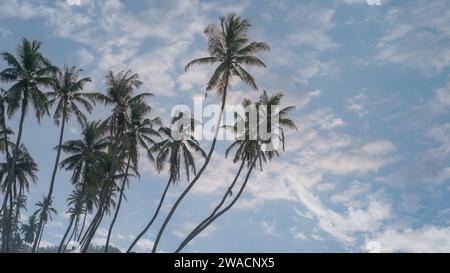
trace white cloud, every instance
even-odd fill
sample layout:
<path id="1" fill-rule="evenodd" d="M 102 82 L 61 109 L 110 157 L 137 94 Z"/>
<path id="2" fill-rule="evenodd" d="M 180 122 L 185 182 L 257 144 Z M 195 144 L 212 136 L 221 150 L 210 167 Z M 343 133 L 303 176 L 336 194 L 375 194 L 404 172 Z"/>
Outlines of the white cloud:
<path id="1" fill-rule="evenodd" d="M 67 4 L 72 6 L 73 5 L 80 6 L 82 4 L 82 0 L 66 0 Z"/>
<path id="2" fill-rule="evenodd" d="M 147 239 L 141 239 L 137 242 L 136 247 L 142 250 L 143 251 L 148 252 L 152 251 L 154 243 L 154 241 Z"/>
<path id="3" fill-rule="evenodd" d="M 449 2 L 444 0 L 429 1 L 425 0 L 411 2 L 411 3 L 405 6 L 392 8 L 381 21 L 385 24 L 386 31 L 379 40 L 377 46 L 379 50 L 378 59 L 384 61 L 396 64 L 400 64 L 420 71 L 425 75 L 435 75 L 450 65 L 450 45 L 449 47 L 450 33 L 448 26 L 450 23 L 450 15 Z"/>
<path id="4" fill-rule="evenodd" d="M 428 225 L 418 229 L 397 230 L 393 228 L 388 228 L 382 232 L 369 240 L 377 243 L 381 252 L 450 252 L 450 227 L 440 227 Z"/>

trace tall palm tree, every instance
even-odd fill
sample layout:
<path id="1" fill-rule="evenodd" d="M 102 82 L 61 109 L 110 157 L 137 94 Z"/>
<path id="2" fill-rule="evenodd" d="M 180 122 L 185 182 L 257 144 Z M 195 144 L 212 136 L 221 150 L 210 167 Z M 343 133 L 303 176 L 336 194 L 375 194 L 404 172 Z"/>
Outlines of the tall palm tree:
<path id="1" fill-rule="evenodd" d="M 220 202 L 208 217 L 205 218 L 183 241 L 176 250 L 176 253 L 180 251 L 193 239 L 219 217 L 231 208 L 239 198 L 244 190 L 250 176 L 257 161 L 259 160 L 262 172 L 262 165 L 268 160 L 272 160 L 275 156 L 279 156 L 279 147 L 273 147 L 278 149 L 265 150 L 261 148 L 263 144 L 268 144 L 272 139 L 261 139 L 260 130 L 260 126 L 267 126 L 268 133 L 271 133 L 271 137 L 275 137 L 281 141 L 283 151 L 285 146 L 284 129 L 297 129 L 295 122 L 288 117 L 288 114 L 295 109 L 295 105 L 279 109 L 280 101 L 284 94 L 280 92 L 268 97 L 266 90 L 260 97 L 259 101 L 255 103 L 254 108 L 246 108 L 255 111 L 257 116 L 257 122 L 256 126 L 251 124 L 248 116 L 242 116 L 235 112 L 235 124 L 231 126 L 226 126 L 234 131 L 236 139 L 225 152 L 226 158 L 232 150 L 237 149 L 233 161 L 234 163 L 241 162 L 239 169 L 233 181 L 224 194 Z M 237 194 L 231 202 L 224 208 L 220 210 L 229 196 L 232 196 L 232 191 L 239 177 L 242 170 L 245 165 L 248 169 L 244 180 Z M 245 98 L 242 104 L 244 108 L 251 106 L 251 101 Z M 264 111 L 259 111 L 263 107 L 267 109 Z M 255 138 L 250 137 L 254 134 Z M 276 113 L 272 113 L 275 109 Z M 277 119 L 276 123 L 273 119 Z"/>
<path id="2" fill-rule="evenodd" d="M 127 252 L 131 252 L 134 246 L 149 229 L 157 217 L 169 188 L 172 183 L 177 184 L 181 178 L 180 170 L 184 167 L 185 174 L 188 182 L 189 181 L 190 173 L 196 175 L 195 159 L 193 153 L 194 152 L 205 158 L 206 154 L 196 139 L 191 134 L 187 134 L 193 130 L 186 130 L 182 127 L 176 128 L 162 127 L 158 130 L 165 139 L 155 144 L 152 148 L 152 152 L 156 152 L 155 162 L 157 171 L 160 172 L 169 164 L 169 179 L 163 192 L 156 210 L 153 216 L 140 234 L 136 238 L 128 248 Z M 182 138 L 175 137 L 173 129 L 178 129 L 181 134 Z M 172 124 L 184 115 L 180 113 L 180 115 L 172 120 Z M 193 119 L 190 125 L 194 125 Z"/>
<path id="3" fill-rule="evenodd" d="M 207 91 L 214 89 L 221 98 L 221 108 L 215 129 L 215 135 L 205 161 L 203 165 L 195 177 L 175 202 L 163 223 L 159 231 L 154 244 L 152 252 L 156 252 L 157 247 L 161 237 L 167 225 L 180 203 L 195 184 L 209 163 L 214 150 L 221 123 L 229 85 L 232 78 L 236 77 L 254 89 L 258 89 L 253 77 L 244 67 L 244 65 L 249 66 L 265 67 L 263 61 L 253 55 L 259 52 L 269 50 L 269 46 L 264 42 L 249 42 L 248 36 L 248 32 L 251 26 L 249 21 L 234 14 L 231 14 L 225 17 L 220 17 L 220 25 L 213 24 L 206 27 L 205 31 L 208 41 L 208 51 L 210 56 L 199 58 L 192 61 L 186 65 L 185 70 L 187 70 L 194 65 L 205 64 L 218 64 L 206 87 Z"/>
<path id="4" fill-rule="evenodd" d="M 107 180 L 99 201 L 99 206 L 96 214 L 92 220 L 94 223 L 88 233 L 86 241 L 81 250 L 82 252 L 86 252 L 96 232 L 104 213 L 104 206 L 106 200 L 110 199 L 107 193 L 111 192 L 111 188 L 114 184 L 113 178 L 116 174 L 116 169 L 120 152 L 120 148 L 123 144 L 129 124 L 130 117 L 130 113 L 132 106 L 148 97 L 154 96 L 153 94 L 144 92 L 136 95 L 134 93 L 136 89 L 141 87 L 143 82 L 139 80 L 138 74 L 134 73 L 130 70 L 126 72 L 122 71 L 116 74 L 111 71 L 106 75 L 107 85 L 106 95 L 98 96 L 98 99 L 106 105 L 112 106 L 112 113 L 105 121 L 108 125 L 110 135 L 111 143 L 110 149 L 112 157 L 111 168 L 108 175 Z"/>
<path id="5" fill-rule="evenodd" d="M 53 91 L 47 93 L 48 102 L 49 106 L 57 105 L 53 117 L 56 125 L 61 125 L 56 157 L 46 201 L 52 202 L 53 200 L 52 196 L 54 187 L 55 180 L 60 158 L 62 141 L 64 137 L 64 132 L 65 126 L 72 114 L 81 123 L 86 122 L 86 118 L 81 108 L 82 106 L 89 114 L 92 110 L 96 95 L 95 93 L 87 93 L 83 92 L 83 89 L 86 84 L 91 81 L 90 77 L 80 77 L 81 70 L 77 70 L 74 66 L 72 67 L 64 66 L 62 71 L 58 70 L 55 74 L 54 81 L 52 85 Z M 44 232 L 43 220 L 41 217 L 38 227 L 38 235 Z M 40 247 L 39 246 L 36 239 L 32 252 Z M 45 206 L 42 212 L 45 215 Z"/>
<path id="6" fill-rule="evenodd" d="M 67 212 L 70 216 L 69 225 L 65 232 L 58 248 L 58 253 L 59 253 L 65 249 L 71 241 L 75 235 L 75 241 L 77 236 L 78 224 L 81 216 L 86 214 L 85 206 L 83 201 L 84 197 L 84 189 L 76 187 L 67 199 L 67 201 L 69 208 Z M 70 237 L 68 238 L 67 243 L 64 248 L 64 244 L 68 235 L 72 228 L 73 225 L 74 227 Z"/>
<path id="7" fill-rule="evenodd" d="M 146 115 L 150 114 L 151 108 L 142 101 L 139 101 L 131 107 L 130 119 L 124 143 L 124 147 L 128 155 L 124 178 L 120 187 L 119 199 L 117 205 L 114 216 L 112 220 L 109 228 L 105 246 L 105 253 L 108 252 L 110 237 L 119 212 L 124 194 L 124 190 L 127 183 L 130 164 L 134 165 L 134 169 L 138 170 L 139 147 L 143 148 L 148 154 L 149 158 L 153 160 L 149 144 L 155 144 L 153 137 L 160 137 L 160 134 L 154 129 L 155 125 L 161 125 L 161 120 L 158 118 L 152 119 L 146 118 Z"/>
<path id="8" fill-rule="evenodd" d="M 55 66 L 51 65 L 50 61 L 45 58 L 40 51 L 41 43 L 35 40 L 31 42 L 24 38 L 21 45 L 17 48 L 17 56 L 7 52 L 2 53 L 3 58 L 9 66 L 0 73 L 0 80 L 7 82 L 14 82 L 8 91 L 9 102 L 8 109 L 8 113 L 11 117 L 19 108 L 21 112 L 20 116 L 18 133 L 11 159 L 11 163 L 8 170 L 7 183 L 10 187 L 12 180 L 15 176 L 15 167 L 18 156 L 23 130 L 23 126 L 27 110 L 31 104 L 34 108 L 38 121 L 40 121 L 43 115 L 48 112 L 46 95 L 38 88 L 45 86 L 50 86 L 53 81 L 51 76 L 57 69 Z M 6 224 L 4 224 L 2 236 L 2 252 L 6 252 L 8 247 L 8 240 L 6 235 L 10 232 L 10 227 Z M 7 189 L 7 195 L 10 194 L 11 189 Z"/>
<path id="9" fill-rule="evenodd" d="M 105 150 L 109 144 L 109 140 L 105 136 L 107 133 L 107 128 L 106 124 L 99 121 L 95 121 L 91 122 L 83 122 L 82 138 L 77 140 L 70 140 L 65 142 L 61 147 L 62 151 L 70 155 L 60 163 L 60 166 L 66 170 L 74 172 L 72 173 L 71 180 L 75 187 L 81 189 L 81 195 L 74 207 L 79 207 L 84 204 L 85 208 L 84 213 L 85 215 L 92 210 L 94 205 L 99 182 L 96 179 L 95 174 L 95 168 L 100 160 L 106 156 Z M 70 223 L 66 233 L 70 231 L 71 226 Z M 64 240 L 62 240 L 60 246 L 64 244 Z"/>

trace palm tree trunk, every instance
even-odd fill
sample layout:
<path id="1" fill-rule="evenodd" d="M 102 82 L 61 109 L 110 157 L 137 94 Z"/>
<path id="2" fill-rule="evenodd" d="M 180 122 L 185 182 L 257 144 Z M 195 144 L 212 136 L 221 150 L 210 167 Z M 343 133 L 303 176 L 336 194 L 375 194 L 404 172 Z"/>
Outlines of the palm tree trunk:
<path id="1" fill-rule="evenodd" d="M 108 194 L 110 189 L 112 186 L 110 181 L 106 181 L 103 187 L 101 195 L 99 207 L 96 214 L 93 219 L 91 223 L 90 228 L 86 231 L 85 240 L 82 246 L 81 251 L 82 253 L 86 253 L 92 240 L 93 239 L 98 228 L 99 227 L 104 214 L 104 206 L 108 201 L 109 203 L 109 198 Z"/>
<path id="2" fill-rule="evenodd" d="M 62 117 L 62 121 L 59 139 L 56 158 L 52 174 L 51 181 L 48 194 L 46 200 L 50 203 L 51 203 L 53 190 L 54 189 L 54 185 L 56 174 L 58 168 L 61 151 L 61 147 L 63 139 L 66 120 L 66 112 L 65 109 Z M 42 233 L 43 234 L 45 226 L 45 223 L 43 222 L 43 218 L 44 217 L 40 217 L 38 228 L 38 231 Z M 39 243 L 35 244 L 34 246 L 33 244 L 33 252 L 37 249 L 39 248 Z M 42 213 L 46 213 L 46 211 L 44 210 L 45 206 L 41 214 L 43 216 Z"/>
<path id="3" fill-rule="evenodd" d="M 208 165 L 214 150 L 216 143 L 218 134 L 220 129 L 220 125 L 222 120 L 226 99 L 229 77 L 229 72 L 228 70 L 223 73 L 227 73 L 224 75 L 225 81 L 224 92 L 222 98 L 222 102 L 218 120 L 216 124 L 216 129 L 214 138 L 212 142 L 210 150 L 207 155 L 207 156 L 203 165 L 190 184 L 186 188 L 178 198 L 172 207 L 169 213 L 165 219 L 157 235 L 155 242 L 153 246 L 152 253 L 156 252 L 158 244 L 167 225 L 171 219 L 178 206 L 181 202 L 198 180 Z"/>
<path id="4" fill-rule="evenodd" d="M 14 222 L 13 226 L 15 230 L 15 234 L 18 234 L 19 232 L 18 223 L 18 219 L 20 214 L 20 210 L 21 200 L 23 193 L 23 187 L 21 184 L 19 187 L 19 194 L 17 198 L 18 201 L 16 205 L 16 209 Z"/>
<path id="5" fill-rule="evenodd" d="M 74 222 L 75 217 L 73 216 L 75 215 L 72 215 L 70 220 L 69 225 L 65 232 L 63 237 L 58 248 L 58 253 L 61 253 L 61 251 L 64 245 L 64 243 L 69 233 Z"/>
<path id="6" fill-rule="evenodd" d="M 84 231 L 86 221 L 87 215 L 87 213 L 88 212 L 84 213 L 82 225 L 79 234 L 78 232 L 77 241 L 78 243 L 80 239 L 81 239 L 83 231 Z"/>
<path id="7" fill-rule="evenodd" d="M 64 246 L 64 249 L 62 250 L 63 254 L 65 252 L 73 237 L 76 233 L 79 219 L 78 216 L 76 218 L 74 227 L 72 232 L 67 242 Z"/>
<path id="8" fill-rule="evenodd" d="M 176 252 L 177 252 L 183 248 L 185 244 L 186 244 L 195 237 L 195 232 L 197 231 L 211 219 L 214 217 L 217 212 L 222 207 L 226 200 L 228 196 L 232 194 L 232 190 L 234 187 L 236 183 L 245 164 L 245 161 L 242 161 L 237 173 L 233 181 L 226 192 L 225 193 L 221 201 L 212 212 L 208 217 L 207 217 L 190 232 L 183 241 L 178 248 Z"/>
<path id="9" fill-rule="evenodd" d="M 213 222 L 219 217 L 231 208 L 241 196 L 245 188 L 251 173 L 256 163 L 257 159 L 257 157 L 256 157 L 247 173 L 244 181 L 238 193 L 229 205 L 219 212 L 213 216 L 202 226 L 197 230 L 194 230 L 192 236 L 190 233 L 189 235 L 180 245 L 176 250 L 175 252 L 177 253 L 179 252 L 193 239 L 202 231 L 205 229 Z"/>
<path id="10" fill-rule="evenodd" d="M 120 209 L 123 197 L 124 190 L 127 182 L 128 180 L 128 175 L 131 159 L 131 154 L 130 154 L 127 161 L 127 164 L 125 172 L 125 176 L 120 190 L 120 194 L 115 213 L 109 228 L 105 246 L 105 253 L 107 253 L 108 252 L 110 237 Z"/>
<path id="11" fill-rule="evenodd" d="M 169 180 L 164 190 L 160 200 L 157 208 L 153 216 L 147 225 L 144 229 L 137 237 L 130 246 L 127 251 L 127 253 L 130 253 L 133 248 L 140 239 L 148 230 L 151 226 L 157 217 L 169 188 L 170 184 L 172 183 L 170 179 Z"/>
<path id="12" fill-rule="evenodd" d="M 19 128 L 15 145 L 12 157 L 12 160 L 8 167 L 7 186 L 10 193 L 13 185 L 12 184 L 14 180 L 15 174 L 15 169 L 18 156 L 19 148 L 21 143 L 21 139 L 23 131 L 23 126 L 26 113 L 26 107 L 27 103 L 22 100 L 21 110 L 21 114 L 19 124 Z M 3 226 L 2 239 L 2 252 L 7 251 L 9 242 L 8 236 L 7 236 L 10 232 L 10 225 L 6 221 Z M 3 207 L 4 213 L 6 213 L 6 211 Z M 24 94 L 24 98 L 28 95 Z M 9 218 L 12 216 L 10 214 Z"/>

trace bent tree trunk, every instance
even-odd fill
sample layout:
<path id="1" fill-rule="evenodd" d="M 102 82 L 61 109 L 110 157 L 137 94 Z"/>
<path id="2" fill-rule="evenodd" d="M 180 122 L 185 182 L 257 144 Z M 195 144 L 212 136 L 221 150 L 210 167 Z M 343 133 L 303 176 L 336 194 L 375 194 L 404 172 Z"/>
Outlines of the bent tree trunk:
<path id="1" fill-rule="evenodd" d="M 61 241 L 58 248 L 58 253 L 61 253 L 62 249 L 64 245 L 64 243 L 69 233 L 74 222 L 75 217 L 73 216 L 75 215 L 72 215 L 70 220 L 68 228 L 67 228 Z"/>
<path id="2" fill-rule="evenodd" d="M 128 175 L 131 159 L 131 154 L 130 154 L 127 161 L 127 164 L 124 178 L 121 186 L 119 199 L 118 202 L 114 215 L 109 228 L 105 246 L 105 253 L 109 252 L 108 251 L 110 239 L 114 225 L 116 221 L 121 205 L 124 193 L 124 191 L 126 184 L 128 180 Z"/>
<path id="3" fill-rule="evenodd" d="M 55 179 L 59 163 L 61 151 L 61 147 L 64 135 L 64 132 L 66 120 L 66 112 L 64 109 L 64 113 L 62 117 L 62 121 L 59 139 L 56 158 L 54 166 L 52 173 L 50 185 L 48 194 L 46 199 L 49 203 L 49 206 L 51 203 L 53 190 L 54 188 Z M 39 221 L 38 228 L 38 234 L 43 234 L 44 232 L 45 224 L 42 217 L 41 216 Z M 33 246 L 33 252 L 37 252 L 36 251 L 39 247 L 39 242 L 35 241 L 38 243 Z M 43 213 L 47 213 L 45 212 L 43 208 Z M 47 209 L 49 208 L 45 207 L 43 207 Z"/>
<path id="4" fill-rule="evenodd" d="M 158 205 L 156 210 L 153 216 L 147 225 L 144 229 L 137 237 L 128 248 L 127 253 L 130 253 L 133 248 L 136 244 L 141 238 L 148 230 L 151 226 L 157 217 L 161 208 L 166 195 L 168 191 L 169 187 L 172 182 L 171 183 L 170 178 L 164 190 Z"/>
<path id="5" fill-rule="evenodd" d="M 21 108 L 21 114 L 19 124 L 19 128 L 11 162 L 8 167 L 7 184 L 6 182 L 7 188 L 7 193 L 5 194 L 5 198 L 7 201 L 7 194 L 12 194 L 12 185 L 14 180 L 15 174 L 15 169 L 18 156 L 19 148 L 21 143 L 21 139 L 23 131 L 23 126 L 26 113 L 26 107 L 27 103 L 23 98 Z M 9 252 L 9 239 L 11 231 L 10 228 L 10 221 L 3 221 L 2 238 L 2 245 L 1 252 Z M 5 215 L 6 202 L 4 202 L 2 210 Z M 11 214 L 6 218 L 11 220 Z M 28 95 L 24 94 L 25 99 Z"/>
<path id="6" fill-rule="evenodd" d="M 257 159 L 257 157 L 253 162 L 250 168 L 247 173 L 244 181 L 238 193 L 229 205 L 215 215 L 206 223 L 201 227 L 193 234 L 188 238 L 185 239 L 181 245 L 177 248 L 176 253 L 177 253 L 183 249 L 187 244 L 205 229 L 213 222 L 219 217 L 230 209 L 236 202 L 239 199 L 243 192 L 245 188 L 251 173 L 256 163 Z"/>
<path id="7" fill-rule="evenodd" d="M 232 190 L 234 187 L 236 183 L 245 164 L 245 161 L 242 161 L 237 173 L 232 183 L 231 184 L 228 188 L 219 204 L 216 207 L 208 217 L 207 217 L 190 232 L 183 241 L 177 249 L 176 252 L 177 253 L 188 243 L 196 236 L 196 232 L 203 226 L 209 222 L 216 214 L 223 205 L 225 202 L 228 196 L 232 194 Z"/>
<path id="8" fill-rule="evenodd" d="M 215 147 L 223 115 L 226 99 L 229 77 L 229 71 L 226 71 L 225 80 L 224 92 L 222 98 L 221 108 L 218 120 L 216 124 L 215 135 L 211 145 L 210 151 L 208 152 L 207 156 L 203 165 L 197 174 L 192 181 L 186 188 L 178 198 L 172 207 L 169 213 L 165 219 L 157 235 L 152 251 L 152 253 L 155 253 L 160 240 L 165 229 L 168 223 L 171 219 L 178 206 L 181 202 L 198 180 L 208 165 Z"/>

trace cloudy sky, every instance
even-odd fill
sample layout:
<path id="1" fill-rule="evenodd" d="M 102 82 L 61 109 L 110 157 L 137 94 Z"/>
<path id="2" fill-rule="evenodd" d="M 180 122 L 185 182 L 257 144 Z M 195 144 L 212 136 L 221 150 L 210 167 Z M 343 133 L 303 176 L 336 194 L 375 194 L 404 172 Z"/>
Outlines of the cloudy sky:
<path id="1" fill-rule="evenodd" d="M 44 53 L 57 65 L 76 65 L 95 79 L 89 90 L 104 90 L 104 75 L 109 70 L 117 71 L 131 69 L 138 72 L 145 84 L 142 90 L 154 92 L 157 96 L 149 102 L 155 107 L 155 114 L 167 118 L 173 105 L 181 103 L 191 105 L 193 97 L 202 94 L 211 69 L 205 66 L 185 73 L 183 67 L 189 60 L 206 54 L 204 26 L 218 21 L 218 16 L 233 12 L 250 19 L 253 25 L 251 39 L 266 41 L 273 50 L 260 55 L 269 67 L 251 70 L 261 90 L 284 91 L 286 103 L 298 106 L 293 114 L 300 131 L 288 133 L 288 151 L 263 169 L 253 174 L 243 197 L 234 209 L 209 228 L 188 247 L 185 251 L 283 252 L 450 251 L 450 119 L 450 2 L 445 0 L 417 0 L 234 1 L 72 0 L 2 0 L 0 4 L 0 50 L 13 52 L 23 37 L 42 40 Z M 229 142 L 221 141 L 207 172 L 183 203 L 168 228 L 160 246 L 162 251 L 173 251 L 183 237 L 214 205 L 238 168 L 222 152 Z M 133 179 L 112 238 L 112 244 L 125 249 L 152 214 L 167 179 L 166 173 L 156 174 L 148 161 L 141 159 L 141 180 Z M 39 182 L 31 188 L 28 215 L 34 210 L 33 204 L 47 191 L 59 130 L 48 117 L 40 126 L 30 114 L 25 125 L 24 142 L 39 163 Z M 46 230 L 44 244 L 48 245 L 58 243 L 67 224 L 65 200 L 71 189 L 68 173 L 60 172 L 57 178 L 55 200 L 58 214 Z M 237 103 L 245 97 L 256 98 L 260 94 L 238 83 L 233 83 L 229 103 Z M 136 249 L 149 252 L 161 218 Z M 161 214 L 166 214 L 173 200 L 186 184 L 186 180 L 173 187 Z M 80 128 L 72 120 L 65 139 L 78 139 Z M 108 218 L 95 239 L 96 244 L 104 243 Z M 92 114 L 92 119 L 104 118 L 109 110 L 100 108 Z M 206 103 L 217 103 L 217 98 L 210 96 Z M 9 123 L 16 129 L 16 119 Z M 211 143 L 203 142 L 205 149 Z"/>

